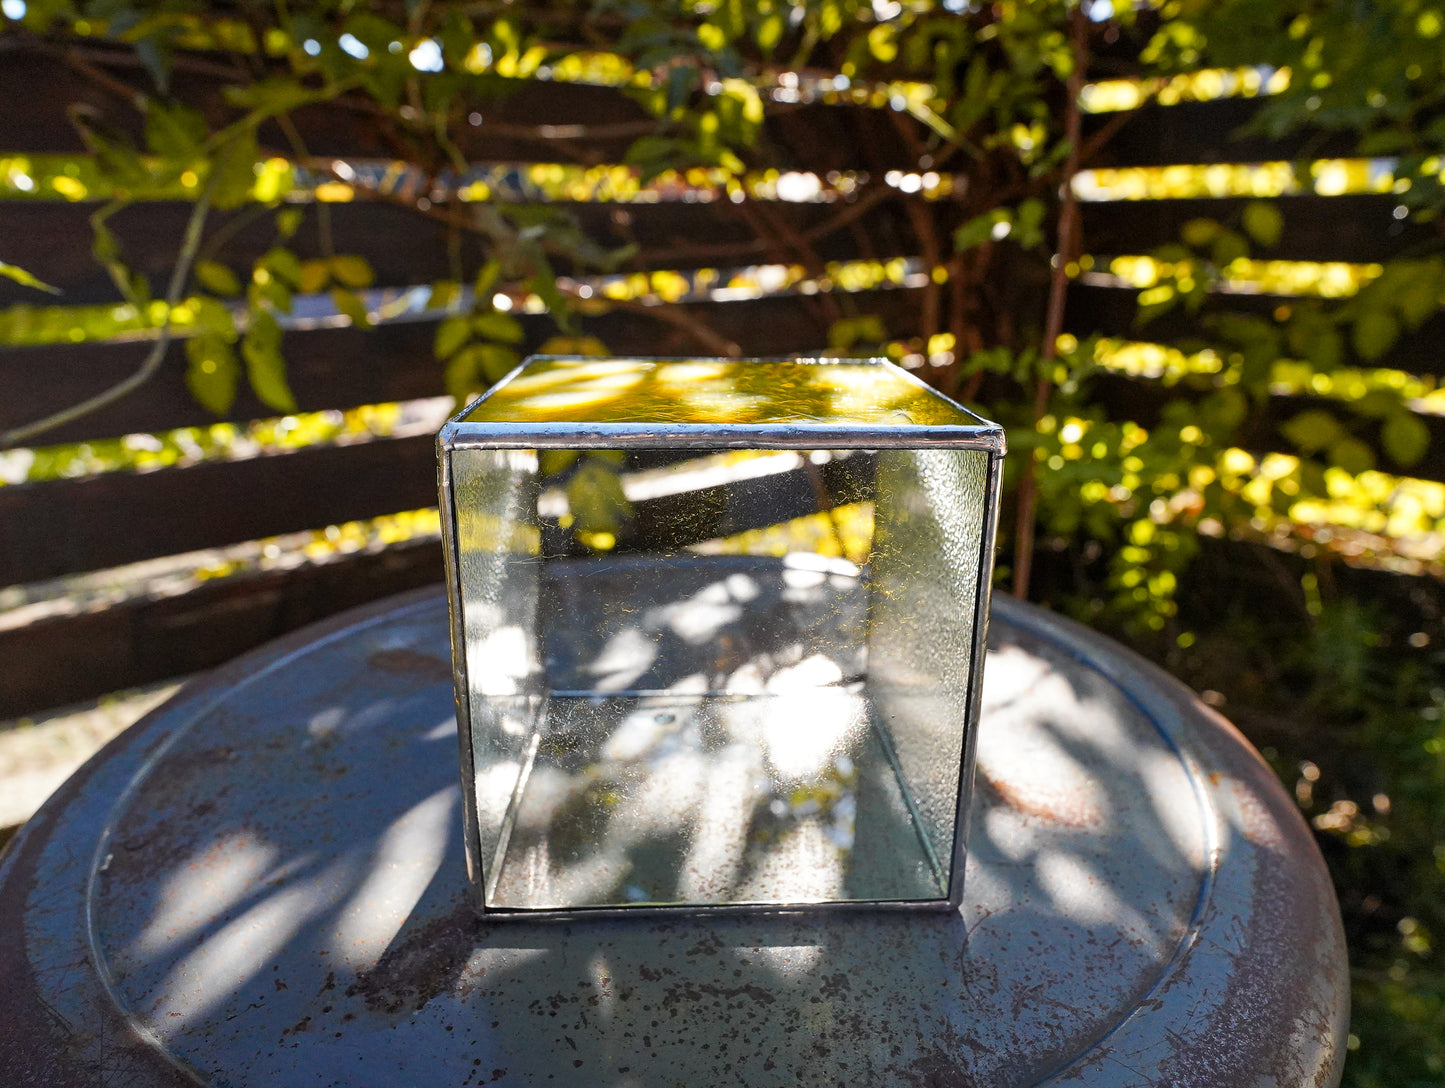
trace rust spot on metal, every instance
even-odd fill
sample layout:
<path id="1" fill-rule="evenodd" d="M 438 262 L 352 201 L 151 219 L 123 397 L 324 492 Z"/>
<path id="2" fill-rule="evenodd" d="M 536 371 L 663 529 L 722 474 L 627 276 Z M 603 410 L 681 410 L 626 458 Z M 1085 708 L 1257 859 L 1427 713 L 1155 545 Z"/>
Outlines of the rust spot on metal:
<path id="1" fill-rule="evenodd" d="M 1039 784 L 1031 783 L 1022 784 L 990 776 L 983 767 L 979 766 L 976 773 L 980 784 L 1006 805 L 1021 813 L 1051 823 L 1078 829 L 1100 826 L 1105 816 L 1093 799 L 1087 796 L 1062 790 L 1049 793 Z"/>
<path id="2" fill-rule="evenodd" d="M 464 983 L 467 964 L 486 930 L 469 899 L 465 898 L 455 904 L 450 912 L 421 927 L 404 940 L 386 950 L 374 967 L 361 972 L 346 992 L 347 996 L 361 996 L 371 1011 L 393 1014 L 405 1011 L 419 1011 L 438 996 Z"/>
<path id="3" fill-rule="evenodd" d="M 368 664 L 382 671 L 411 676 L 420 676 L 429 680 L 449 683 L 452 679 L 451 663 L 435 656 L 403 648 L 395 648 L 375 652 L 368 657 Z"/>

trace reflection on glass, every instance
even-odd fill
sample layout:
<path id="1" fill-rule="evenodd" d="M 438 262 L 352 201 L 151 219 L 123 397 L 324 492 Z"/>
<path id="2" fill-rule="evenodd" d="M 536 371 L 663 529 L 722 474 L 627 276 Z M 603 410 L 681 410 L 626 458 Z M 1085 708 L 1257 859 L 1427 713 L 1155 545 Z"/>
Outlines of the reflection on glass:
<path id="1" fill-rule="evenodd" d="M 960 789 L 968 774 L 971 677 L 995 452 L 982 449 L 710 449 L 685 448 L 450 449 L 454 566 L 459 596 L 478 866 L 484 909 L 502 912 L 605 907 L 947 901 L 953 891 Z M 962 411 L 889 371 L 863 364 L 797 367 L 762 377 L 733 363 L 571 360 L 571 367 L 535 363 L 506 386 L 518 401 L 497 412 L 612 419 L 626 392 L 628 417 L 721 414 L 719 376 L 736 388 L 740 414 L 763 420 L 844 413 L 888 425 L 894 415 L 958 424 Z M 654 392 L 692 380 L 694 395 Z"/>
<path id="2" fill-rule="evenodd" d="M 978 425 L 984 421 L 934 393 L 902 371 L 861 360 L 807 361 L 599 359 L 538 359 L 460 418 L 467 422 L 653 422 L 753 424 L 842 421 L 900 425 Z"/>

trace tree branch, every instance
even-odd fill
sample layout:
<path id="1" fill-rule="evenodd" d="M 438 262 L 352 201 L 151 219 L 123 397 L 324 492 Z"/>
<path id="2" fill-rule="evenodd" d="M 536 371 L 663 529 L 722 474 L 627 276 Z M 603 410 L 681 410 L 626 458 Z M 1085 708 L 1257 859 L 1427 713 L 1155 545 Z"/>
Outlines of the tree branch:
<path id="1" fill-rule="evenodd" d="M 1080 168 L 1082 119 L 1080 100 L 1088 58 L 1088 22 L 1080 6 L 1072 11 L 1071 32 L 1074 66 L 1067 82 L 1065 134 L 1069 149 L 1061 184 L 1062 191 L 1056 250 L 1052 272 L 1041 349 L 1041 359 L 1045 366 L 1057 357 L 1057 342 L 1062 332 L 1068 281 L 1068 264 L 1076 258 L 1080 240 L 1078 200 L 1071 182 Z M 1031 449 L 1024 464 L 1017 505 L 1015 529 L 1015 557 L 1012 591 L 1016 598 L 1025 599 L 1028 593 L 1034 545 L 1037 496 L 1036 463 Z M 1048 375 L 1041 372 L 1036 379 L 1032 421 L 1037 424 L 1044 414 L 1052 388 Z"/>
<path id="2" fill-rule="evenodd" d="M 191 268 L 201 245 L 204 225 L 210 206 L 213 189 L 222 171 L 225 156 L 213 166 L 205 188 L 199 197 L 188 220 L 165 298 L 166 312 L 156 340 L 139 368 L 129 376 L 100 393 L 50 415 L 0 434 L 0 448 L 8 448 L 88 415 L 128 395 L 149 380 L 159 370 L 171 340 L 171 313 L 179 302 L 189 277 Z"/>

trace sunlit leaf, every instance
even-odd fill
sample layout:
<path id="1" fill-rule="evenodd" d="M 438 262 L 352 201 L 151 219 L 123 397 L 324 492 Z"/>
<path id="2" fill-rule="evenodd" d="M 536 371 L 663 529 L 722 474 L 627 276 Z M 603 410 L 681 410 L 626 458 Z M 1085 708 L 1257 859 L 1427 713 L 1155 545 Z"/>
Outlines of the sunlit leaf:
<path id="1" fill-rule="evenodd" d="M 1369 446 L 1359 439 L 1347 436 L 1331 444 L 1328 451 L 1329 458 L 1332 463 L 1350 474 L 1355 475 L 1371 470 L 1375 465 L 1375 457 Z"/>
<path id="2" fill-rule="evenodd" d="M 243 289 L 241 282 L 234 272 L 226 266 L 210 260 L 202 260 L 195 263 L 194 274 L 200 284 L 215 294 L 227 297 L 239 296 Z"/>
<path id="3" fill-rule="evenodd" d="M 301 262 L 299 270 L 298 283 L 298 289 L 304 294 L 313 294 L 324 290 L 331 281 L 331 268 L 326 260 L 313 259 Z"/>
<path id="4" fill-rule="evenodd" d="M 1352 332 L 1352 343 L 1357 354 L 1367 360 L 1373 361 L 1384 355 L 1394 344 L 1400 333 L 1399 323 L 1393 315 L 1384 309 L 1376 308 L 1363 312 L 1355 323 Z"/>
<path id="5" fill-rule="evenodd" d="M 525 332 L 520 322 L 510 315 L 497 311 L 492 311 L 477 315 L 472 319 L 471 328 L 479 336 L 509 344 L 518 344 L 525 338 Z"/>
<path id="6" fill-rule="evenodd" d="M 271 313 L 263 312 L 254 316 L 250 327 L 242 339 L 242 355 L 245 360 L 249 384 L 261 403 L 279 411 L 291 412 L 296 410 L 296 402 L 287 382 L 285 364 L 280 351 L 281 328 Z"/>
<path id="7" fill-rule="evenodd" d="M 1280 426 L 1280 430 L 1292 443 L 1304 452 L 1310 453 L 1326 448 L 1339 440 L 1343 432 L 1339 422 L 1330 414 L 1321 410 L 1311 410 L 1300 413 Z"/>
<path id="8" fill-rule="evenodd" d="M 471 333 L 470 321 L 464 316 L 453 316 L 442 321 L 438 327 L 434 342 L 434 352 L 437 359 L 445 360 L 451 357 L 470 339 Z"/>
<path id="9" fill-rule="evenodd" d="M 185 347 L 188 364 L 185 378 L 187 387 L 197 402 L 216 416 L 225 416 L 234 404 L 239 376 L 239 366 L 233 350 L 223 337 L 216 335 L 200 335 L 186 340 Z"/>
<path id="10" fill-rule="evenodd" d="M 331 273 L 340 284 L 352 288 L 366 288 L 374 282 L 375 275 L 368 261 L 360 256 L 348 255 L 332 257 L 329 263 Z"/>
<path id="11" fill-rule="evenodd" d="M 1275 203 L 1264 201 L 1252 201 L 1244 207 L 1242 219 L 1244 230 L 1253 241 L 1264 246 L 1275 246 L 1280 239 L 1284 224 L 1282 214 Z"/>
<path id="12" fill-rule="evenodd" d="M 341 288 L 336 288 L 331 291 L 331 299 L 338 312 L 344 315 L 350 319 L 354 327 L 366 329 L 373 325 L 364 302 L 355 292 Z"/>
<path id="13" fill-rule="evenodd" d="M 1397 464 L 1406 467 L 1414 465 L 1423 458 L 1430 444 L 1430 433 L 1424 422 L 1411 412 L 1402 408 L 1386 418 L 1381 430 L 1381 442 L 1385 452 Z"/>

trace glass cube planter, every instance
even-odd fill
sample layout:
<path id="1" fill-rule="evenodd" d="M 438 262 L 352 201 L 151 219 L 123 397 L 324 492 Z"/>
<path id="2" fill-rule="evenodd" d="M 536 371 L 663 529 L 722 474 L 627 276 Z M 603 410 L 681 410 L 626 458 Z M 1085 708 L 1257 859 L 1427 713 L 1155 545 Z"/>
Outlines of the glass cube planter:
<path id="1" fill-rule="evenodd" d="M 885 361 L 537 358 L 528 361 L 441 429 L 439 453 L 469 869 L 483 913 L 500 918 L 635 912 L 956 908 L 960 897 L 1004 433 Z"/>

